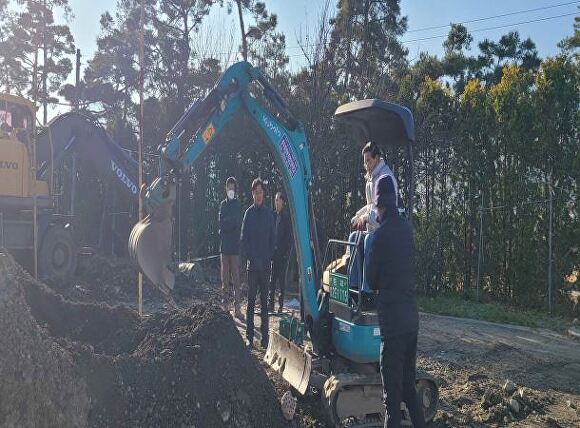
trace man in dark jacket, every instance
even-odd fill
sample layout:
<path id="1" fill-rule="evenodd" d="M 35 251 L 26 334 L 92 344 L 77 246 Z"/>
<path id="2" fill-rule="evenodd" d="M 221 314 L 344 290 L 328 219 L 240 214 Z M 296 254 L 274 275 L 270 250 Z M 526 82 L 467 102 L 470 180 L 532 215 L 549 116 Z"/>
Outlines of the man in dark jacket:
<path id="1" fill-rule="evenodd" d="M 270 284 L 269 309 L 272 313 L 274 310 L 274 305 L 276 289 L 278 282 L 280 287 L 278 312 L 281 313 L 283 309 L 285 286 L 285 274 L 288 261 L 288 255 L 292 240 L 292 231 L 289 216 L 285 207 L 286 203 L 286 197 L 279 191 L 275 196 L 275 209 L 274 214 L 275 236 L 275 248 L 272 263 L 272 270 Z"/>
<path id="2" fill-rule="evenodd" d="M 248 292 L 246 337 L 248 341 L 248 346 L 253 347 L 254 327 L 254 311 L 256 295 L 259 289 L 260 294 L 262 347 L 266 348 L 268 344 L 268 285 L 272 258 L 274 250 L 274 221 L 271 209 L 264 206 L 264 185 L 261 179 L 257 178 L 251 184 L 253 203 L 246 211 L 242 223 L 241 239 L 242 251 L 247 260 L 248 280 Z"/>
<path id="3" fill-rule="evenodd" d="M 415 388 L 417 339 L 419 322 L 416 298 L 414 242 L 412 228 L 408 221 L 400 217 L 397 210 L 395 190 L 392 180 L 387 176 L 382 176 L 376 184 L 375 201 L 381 225 L 376 231 L 367 260 L 367 277 L 370 288 L 378 292 L 377 308 L 381 335 L 381 372 L 386 410 L 384 427 L 400 427 L 401 414 L 400 409 L 401 401 L 405 402 L 415 428 L 425 427 L 423 411 L 419 404 Z"/>
<path id="4" fill-rule="evenodd" d="M 239 200 L 236 197 L 237 183 L 234 177 L 229 177 L 226 181 L 225 189 L 227 197 L 221 202 L 219 210 L 219 225 L 220 247 L 221 271 L 223 298 L 223 306 L 224 310 L 229 310 L 229 306 L 231 302 L 232 292 L 233 290 L 235 317 L 242 319 L 243 316 L 240 310 L 240 287 L 239 264 L 241 209 Z"/>

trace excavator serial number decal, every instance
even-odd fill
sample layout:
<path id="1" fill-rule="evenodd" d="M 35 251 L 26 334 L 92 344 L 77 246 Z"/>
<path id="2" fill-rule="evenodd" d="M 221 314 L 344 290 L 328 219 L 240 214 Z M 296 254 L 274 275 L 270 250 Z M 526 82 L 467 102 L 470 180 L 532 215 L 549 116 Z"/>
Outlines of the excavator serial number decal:
<path id="1" fill-rule="evenodd" d="M 202 138 L 205 144 L 208 144 L 209 142 L 213 137 L 215 133 L 215 129 L 214 124 L 210 122 L 209 124 L 203 132 L 202 134 Z"/>

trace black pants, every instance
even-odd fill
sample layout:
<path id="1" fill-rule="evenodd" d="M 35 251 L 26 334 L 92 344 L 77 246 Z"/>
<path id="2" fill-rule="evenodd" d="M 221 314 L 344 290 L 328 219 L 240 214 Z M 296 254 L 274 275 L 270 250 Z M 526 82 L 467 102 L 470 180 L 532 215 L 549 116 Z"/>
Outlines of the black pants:
<path id="1" fill-rule="evenodd" d="M 417 332 L 390 337 L 381 336 L 381 373 L 383 385 L 384 401 L 386 408 L 384 428 L 399 428 L 401 421 L 401 401 L 405 402 L 411 418 L 414 428 L 421 428 L 426 426 L 422 407 L 420 406 L 415 387 L 416 367 Z"/>
<path id="2" fill-rule="evenodd" d="M 268 296 L 269 272 L 266 270 L 257 271 L 251 270 L 248 273 L 248 294 L 247 311 L 246 315 L 247 319 L 246 337 L 251 342 L 253 341 L 254 333 L 254 312 L 256 296 L 258 289 L 260 293 L 261 317 L 261 330 L 262 338 L 261 342 L 264 347 L 267 345 L 269 336 L 268 323 L 268 306 L 267 308 Z"/>
<path id="3" fill-rule="evenodd" d="M 269 309 L 273 310 L 274 306 L 275 296 L 277 285 L 278 283 L 280 288 L 279 297 L 279 308 L 283 307 L 284 300 L 285 284 L 285 278 L 287 258 L 285 255 L 280 257 L 274 257 L 272 264 L 272 272 L 270 282 Z"/>

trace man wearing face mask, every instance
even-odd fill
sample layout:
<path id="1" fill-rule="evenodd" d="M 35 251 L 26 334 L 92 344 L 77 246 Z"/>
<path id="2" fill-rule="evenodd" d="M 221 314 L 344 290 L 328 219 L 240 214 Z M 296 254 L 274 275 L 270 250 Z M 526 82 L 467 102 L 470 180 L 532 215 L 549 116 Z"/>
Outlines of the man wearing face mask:
<path id="1" fill-rule="evenodd" d="M 240 203 L 236 196 L 237 183 L 235 177 L 229 177 L 226 181 L 225 189 L 227 197 L 221 202 L 219 210 L 219 227 L 220 247 L 221 269 L 222 289 L 223 295 L 222 305 L 224 310 L 229 310 L 233 294 L 235 317 L 241 319 L 243 318 L 240 308 L 240 275 L 239 260 L 240 244 L 241 210 Z"/>

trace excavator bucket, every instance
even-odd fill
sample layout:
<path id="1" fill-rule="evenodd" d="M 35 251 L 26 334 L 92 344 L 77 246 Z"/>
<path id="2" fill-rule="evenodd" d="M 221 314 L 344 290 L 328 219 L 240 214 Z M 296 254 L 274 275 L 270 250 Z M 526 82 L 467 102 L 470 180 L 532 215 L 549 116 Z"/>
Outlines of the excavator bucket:
<path id="1" fill-rule="evenodd" d="M 162 192 L 155 199 L 155 204 L 149 208 L 150 213 L 133 227 L 129 238 L 128 251 L 132 259 L 151 282 L 165 294 L 169 296 L 174 287 L 175 279 L 173 271 L 168 268 L 172 263 L 172 209 L 175 198 L 175 185 L 165 183 L 157 188 L 156 182 L 163 179 L 159 178 L 151 185 L 149 193 L 161 188 Z"/>
<path id="2" fill-rule="evenodd" d="M 276 332 L 270 331 L 269 342 L 264 361 L 280 374 L 282 377 L 302 395 L 306 392 L 309 382 L 312 369 L 312 360 L 310 355 L 297 345 Z"/>

